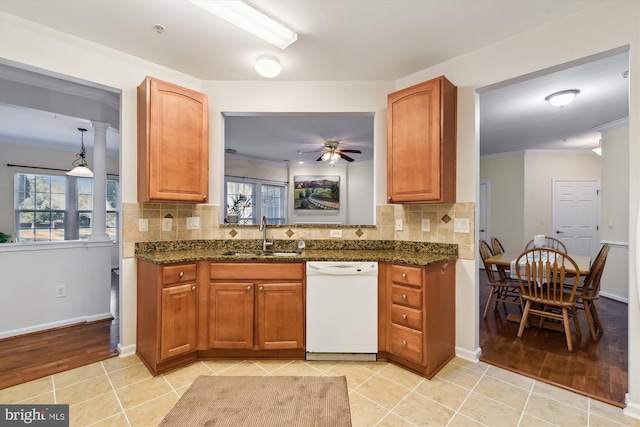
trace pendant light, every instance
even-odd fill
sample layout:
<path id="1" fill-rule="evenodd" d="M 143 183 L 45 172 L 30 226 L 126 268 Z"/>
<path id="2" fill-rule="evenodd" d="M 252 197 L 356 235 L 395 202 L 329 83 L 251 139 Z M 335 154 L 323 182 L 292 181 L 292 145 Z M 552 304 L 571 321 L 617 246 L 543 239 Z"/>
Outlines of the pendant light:
<path id="1" fill-rule="evenodd" d="M 86 178 L 90 178 L 94 176 L 92 171 L 88 168 L 87 163 L 85 158 L 86 154 L 86 151 L 83 140 L 83 136 L 87 129 L 81 128 L 77 128 L 81 133 L 81 149 L 80 153 L 76 154 L 76 159 L 71 163 L 74 167 L 72 170 L 66 173 L 67 175 Z"/>

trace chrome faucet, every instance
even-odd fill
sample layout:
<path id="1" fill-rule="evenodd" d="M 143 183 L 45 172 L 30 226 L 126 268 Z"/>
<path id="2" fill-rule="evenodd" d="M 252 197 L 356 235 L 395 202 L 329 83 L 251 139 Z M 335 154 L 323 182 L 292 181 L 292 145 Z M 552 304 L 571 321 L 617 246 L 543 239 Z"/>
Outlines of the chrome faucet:
<path id="1" fill-rule="evenodd" d="M 275 243 L 272 241 L 268 241 L 267 238 L 267 227 L 266 216 L 263 215 L 261 219 L 259 230 L 263 232 L 263 246 L 262 251 L 266 251 L 268 247 L 273 245 Z"/>

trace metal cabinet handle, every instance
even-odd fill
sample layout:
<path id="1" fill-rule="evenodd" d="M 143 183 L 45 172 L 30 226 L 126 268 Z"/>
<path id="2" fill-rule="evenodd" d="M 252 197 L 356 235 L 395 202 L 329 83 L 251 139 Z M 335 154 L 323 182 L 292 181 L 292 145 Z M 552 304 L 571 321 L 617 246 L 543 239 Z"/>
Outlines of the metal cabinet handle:
<path id="1" fill-rule="evenodd" d="M 179 274 L 179 276 L 181 279 L 184 275 L 184 272 L 181 271 Z"/>
<path id="2" fill-rule="evenodd" d="M 407 274 L 406 273 L 402 273 L 402 278 L 407 278 Z"/>
<path id="3" fill-rule="evenodd" d="M 406 314 L 402 314 L 402 319 L 405 320 L 407 319 L 407 315 Z"/>
<path id="4" fill-rule="evenodd" d="M 263 286 L 260 286 L 259 289 L 259 291 L 263 291 L 264 290 Z"/>
<path id="5" fill-rule="evenodd" d="M 251 288 L 251 285 L 248 285 L 246 289 L 249 290 L 251 290 L 252 286 Z"/>
<path id="6" fill-rule="evenodd" d="M 194 286 L 196 285 L 192 286 L 191 290 L 194 291 L 196 290 L 196 286 Z"/>
<path id="7" fill-rule="evenodd" d="M 205 200 L 206 201 L 208 197 L 209 196 L 204 195 L 206 196 L 203 196 L 203 200 Z"/>
<path id="8" fill-rule="evenodd" d="M 406 346 L 407 345 L 407 341 L 405 340 L 403 340 L 402 343 L 403 346 Z"/>
<path id="9" fill-rule="evenodd" d="M 387 198 L 389 201 L 392 200 L 391 196 L 388 196 Z"/>
<path id="10" fill-rule="evenodd" d="M 402 294 L 402 299 L 405 300 L 407 299 L 407 295 L 406 294 Z"/>

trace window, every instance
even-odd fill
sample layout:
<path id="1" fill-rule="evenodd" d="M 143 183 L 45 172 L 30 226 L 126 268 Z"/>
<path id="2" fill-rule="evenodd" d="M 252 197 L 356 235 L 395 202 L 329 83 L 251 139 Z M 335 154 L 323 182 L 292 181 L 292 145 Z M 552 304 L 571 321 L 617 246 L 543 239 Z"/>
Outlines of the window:
<path id="1" fill-rule="evenodd" d="M 67 176 L 15 173 L 16 225 L 16 240 L 21 242 L 38 241 L 53 241 L 87 239 L 91 233 L 91 225 L 93 206 L 93 179 Z M 118 178 L 110 175 L 107 179 L 106 222 L 106 232 L 114 242 L 117 238 L 118 210 Z"/>
<path id="2" fill-rule="evenodd" d="M 234 205 L 239 206 L 238 210 L 238 224 L 258 224 L 261 216 L 265 216 L 268 224 L 286 224 L 286 184 L 278 183 L 256 179 L 239 178 L 225 177 L 226 186 L 225 184 L 226 193 L 225 198 L 227 201 L 227 214 L 225 221 L 228 217 L 229 213 L 232 213 Z M 234 203 L 235 201 L 244 199 L 245 203 Z"/>

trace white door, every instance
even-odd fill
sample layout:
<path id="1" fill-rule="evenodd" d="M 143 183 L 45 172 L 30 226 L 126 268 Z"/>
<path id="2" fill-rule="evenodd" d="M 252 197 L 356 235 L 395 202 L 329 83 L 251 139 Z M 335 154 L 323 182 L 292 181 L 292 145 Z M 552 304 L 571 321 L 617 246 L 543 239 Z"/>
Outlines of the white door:
<path id="1" fill-rule="evenodd" d="M 488 225 L 489 219 L 489 183 L 485 182 L 481 182 L 479 186 L 479 228 L 478 226 L 479 233 L 479 239 L 487 241 L 490 245 L 490 237 Z"/>
<path id="2" fill-rule="evenodd" d="M 565 244 L 569 254 L 595 256 L 599 248 L 599 231 L 598 227 L 599 217 L 599 181 L 576 181 L 554 180 L 553 207 L 553 224 L 554 236 Z"/>

